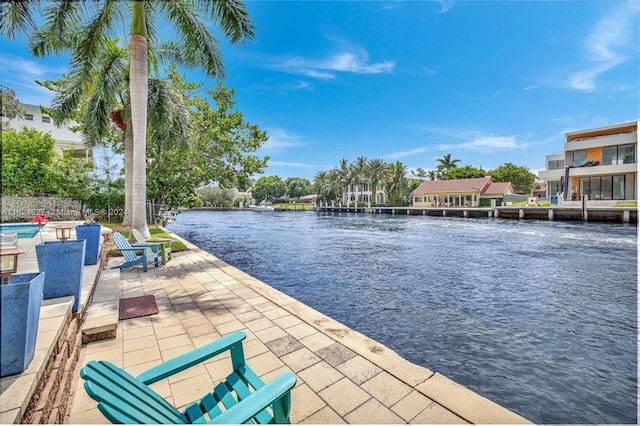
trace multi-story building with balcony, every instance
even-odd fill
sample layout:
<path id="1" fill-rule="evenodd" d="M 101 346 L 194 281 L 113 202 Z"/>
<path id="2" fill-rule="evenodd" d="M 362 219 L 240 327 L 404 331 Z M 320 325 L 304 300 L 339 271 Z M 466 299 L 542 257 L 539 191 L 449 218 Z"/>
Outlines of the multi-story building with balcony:
<path id="1" fill-rule="evenodd" d="M 70 129 L 78 123 L 73 122 L 68 125 L 57 126 L 53 124 L 53 120 L 46 114 L 41 112 L 39 106 L 28 104 L 20 104 L 25 111 L 23 118 L 15 118 L 9 121 L 6 117 L 2 117 L 2 121 L 7 120 L 12 129 L 18 130 L 24 126 L 28 128 L 32 128 L 42 132 L 49 133 L 56 140 L 54 148 L 58 154 L 63 155 L 64 152 L 70 151 L 73 158 L 84 159 L 88 161 L 93 160 L 93 150 L 84 144 L 81 134 Z"/>
<path id="2" fill-rule="evenodd" d="M 637 167 L 638 121 L 628 123 L 567 133 L 563 153 L 546 156 L 546 169 L 539 172 L 539 177 L 547 182 L 547 196 L 562 194 L 567 201 L 580 200 L 583 195 L 589 200 L 637 200 Z"/>

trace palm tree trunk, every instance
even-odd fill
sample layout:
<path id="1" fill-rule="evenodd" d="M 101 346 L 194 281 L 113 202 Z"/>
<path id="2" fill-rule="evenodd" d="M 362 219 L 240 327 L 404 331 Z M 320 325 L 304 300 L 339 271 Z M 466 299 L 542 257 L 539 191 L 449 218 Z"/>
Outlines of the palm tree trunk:
<path id="1" fill-rule="evenodd" d="M 125 175 L 125 201 L 123 221 L 122 225 L 131 226 L 132 222 L 133 187 L 133 132 L 131 123 L 129 123 L 125 131 L 124 149 L 125 149 L 124 159 Z"/>
<path id="2" fill-rule="evenodd" d="M 150 237 L 146 219 L 146 139 L 148 84 L 148 54 L 146 26 L 144 16 L 144 1 L 134 1 L 132 8 L 132 31 L 130 51 L 130 95 L 133 133 L 132 208 L 132 227 L 142 233 L 145 238 Z"/>

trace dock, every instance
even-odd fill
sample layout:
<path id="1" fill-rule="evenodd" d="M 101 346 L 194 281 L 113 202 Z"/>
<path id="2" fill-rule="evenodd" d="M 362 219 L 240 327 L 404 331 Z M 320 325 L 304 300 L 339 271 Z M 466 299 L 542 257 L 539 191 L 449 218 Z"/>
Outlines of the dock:
<path id="1" fill-rule="evenodd" d="M 631 223 L 638 224 L 638 209 L 627 207 L 623 208 L 611 207 L 592 207 L 585 209 L 578 207 L 542 207 L 528 206 L 524 207 L 512 206 L 501 206 L 493 208 L 426 207 L 318 207 L 319 211 L 326 212 L 359 213 L 397 215 L 444 217 L 471 218 L 495 218 L 525 220 L 550 220 Z"/>

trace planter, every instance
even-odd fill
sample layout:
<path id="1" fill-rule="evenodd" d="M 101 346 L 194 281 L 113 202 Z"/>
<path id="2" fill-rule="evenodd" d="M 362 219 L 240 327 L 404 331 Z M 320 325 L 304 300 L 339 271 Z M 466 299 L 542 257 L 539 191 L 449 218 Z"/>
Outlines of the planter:
<path id="1" fill-rule="evenodd" d="M 1 347 L 0 377 L 20 373 L 25 370 L 30 362 L 34 358 L 45 274 L 41 273 L 31 273 L 27 274 L 15 274 L 10 277 L 8 284 L 0 285 L 0 295 L 2 316 L 0 337 Z"/>
<path id="2" fill-rule="evenodd" d="M 64 243 L 57 241 L 48 241 L 35 246 L 39 270 L 45 273 L 44 288 L 43 292 L 45 300 L 55 298 L 73 295 L 75 298 L 72 310 L 74 314 L 78 311 L 83 281 L 84 265 L 86 246 L 86 240 L 68 240 Z"/>
<path id="3" fill-rule="evenodd" d="M 85 254 L 84 265 L 93 265 L 97 264 L 98 260 L 101 231 L 101 226 L 97 221 L 90 224 L 82 224 L 76 226 L 76 235 L 78 240 L 82 239 L 86 240 L 86 250 Z"/>

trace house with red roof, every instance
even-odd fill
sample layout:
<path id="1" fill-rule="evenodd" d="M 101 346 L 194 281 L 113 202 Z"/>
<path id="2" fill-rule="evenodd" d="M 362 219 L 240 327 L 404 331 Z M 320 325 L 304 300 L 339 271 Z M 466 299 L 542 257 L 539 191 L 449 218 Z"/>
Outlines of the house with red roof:
<path id="1" fill-rule="evenodd" d="M 429 181 L 425 181 L 411 193 L 414 208 L 415 207 L 477 207 L 481 205 L 490 205 L 490 199 L 495 199 L 500 203 L 505 194 L 514 194 L 514 186 L 509 182 L 492 182 L 490 175 L 482 178 L 459 179 L 453 180 Z"/>

